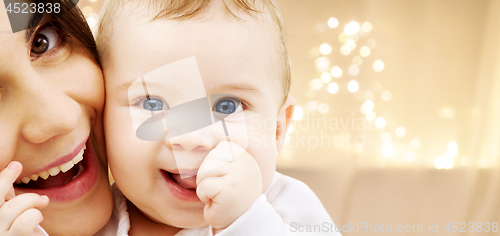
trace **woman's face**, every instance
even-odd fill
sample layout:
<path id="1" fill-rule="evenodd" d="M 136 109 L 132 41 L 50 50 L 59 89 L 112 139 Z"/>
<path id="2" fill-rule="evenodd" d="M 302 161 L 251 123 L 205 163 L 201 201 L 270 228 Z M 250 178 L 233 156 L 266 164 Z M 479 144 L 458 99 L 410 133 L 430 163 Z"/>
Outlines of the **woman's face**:
<path id="1" fill-rule="evenodd" d="M 23 166 L 23 170 L 15 186 L 16 194 L 31 192 L 49 196 L 50 203 L 42 212 L 44 219 L 42 225 L 50 235 L 91 235 L 100 229 L 108 220 L 112 209 L 111 195 L 108 180 L 103 137 L 102 116 L 104 97 L 103 77 L 99 67 L 75 38 L 70 37 L 56 25 L 48 24 L 36 27 L 31 35 L 26 31 L 15 33 L 0 32 L 0 169 L 4 169 L 11 161 L 19 161 Z M 0 25 L 8 21 L 6 14 L 0 14 Z"/>

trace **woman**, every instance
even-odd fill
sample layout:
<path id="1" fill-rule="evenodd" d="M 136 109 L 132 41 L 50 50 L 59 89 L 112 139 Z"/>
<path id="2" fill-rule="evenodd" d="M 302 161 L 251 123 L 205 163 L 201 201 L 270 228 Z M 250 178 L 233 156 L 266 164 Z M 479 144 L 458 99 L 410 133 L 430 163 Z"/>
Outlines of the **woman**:
<path id="1" fill-rule="evenodd" d="M 20 226 L 30 220 L 39 220 L 36 213 L 39 208 L 44 217 L 41 226 L 52 236 L 61 235 L 93 235 L 108 221 L 112 208 L 112 201 L 107 172 L 107 165 L 105 157 L 102 117 L 104 98 L 103 80 L 95 45 L 91 32 L 83 16 L 77 7 L 62 7 L 59 14 L 36 13 L 32 16 L 27 30 L 14 33 L 0 33 L 0 170 L 9 165 L 16 174 L 14 188 L 17 196 L 13 198 L 12 194 L 4 194 L 0 200 L 0 235 L 12 235 L 23 230 Z M 4 25 L 9 21 L 5 9 L 0 9 L 0 24 Z M 2 185 L 0 180 L 0 194 L 8 192 L 12 185 Z M 37 195 L 47 195 L 51 202 L 46 207 L 43 198 Z M 23 220 L 15 221 L 24 212 L 28 212 Z M 17 161 L 22 164 L 22 172 L 20 165 L 16 166 Z M 15 198 L 18 202 L 9 205 Z M 4 2 L 0 0 L 0 4 L 3 8 Z"/>

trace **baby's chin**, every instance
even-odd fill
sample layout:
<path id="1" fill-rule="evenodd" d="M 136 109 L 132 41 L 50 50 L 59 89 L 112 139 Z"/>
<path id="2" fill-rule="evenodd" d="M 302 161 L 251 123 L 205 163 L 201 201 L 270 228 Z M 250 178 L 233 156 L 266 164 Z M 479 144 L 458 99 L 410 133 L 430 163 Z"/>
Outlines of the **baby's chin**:
<path id="1" fill-rule="evenodd" d="M 163 220 L 161 220 L 162 223 L 168 225 L 178 228 L 198 228 L 208 226 L 204 218 L 203 213 L 203 207 L 195 212 L 192 212 L 195 210 L 176 210 L 175 213 L 170 212 L 170 214 L 163 215 Z"/>

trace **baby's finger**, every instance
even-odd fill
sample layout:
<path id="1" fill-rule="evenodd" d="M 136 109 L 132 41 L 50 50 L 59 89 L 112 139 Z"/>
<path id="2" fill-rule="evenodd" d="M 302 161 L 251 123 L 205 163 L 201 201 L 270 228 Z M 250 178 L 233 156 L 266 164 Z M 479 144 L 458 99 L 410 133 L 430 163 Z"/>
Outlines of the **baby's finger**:
<path id="1" fill-rule="evenodd" d="M 8 230 L 9 228 L 22 213 L 31 208 L 43 209 L 49 202 L 48 196 L 40 196 L 36 194 L 32 193 L 25 193 L 27 194 L 22 194 L 8 201 L 0 207 L 0 232 Z"/>
<path id="2" fill-rule="evenodd" d="M 11 187 L 5 198 L 6 201 L 8 201 L 15 197 L 15 191 L 13 186 L 11 186 Z"/>
<path id="3" fill-rule="evenodd" d="M 41 213 L 38 209 L 29 209 L 24 212 L 13 222 L 12 226 L 9 230 L 9 236 L 31 236 L 34 234 L 35 230 L 39 224 L 43 221 L 43 217 Z"/>
<path id="4" fill-rule="evenodd" d="M 0 172 L 0 205 L 3 204 L 5 198 L 9 192 L 13 184 L 18 177 L 22 170 L 22 166 L 19 162 L 15 161 L 12 161 L 5 169 Z"/>
<path id="5" fill-rule="evenodd" d="M 213 199 L 222 191 L 225 185 L 225 181 L 226 181 L 224 177 L 208 177 L 201 181 L 196 190 L 198 197 L 203 203 L 207 204 L 211 204 Z"/>

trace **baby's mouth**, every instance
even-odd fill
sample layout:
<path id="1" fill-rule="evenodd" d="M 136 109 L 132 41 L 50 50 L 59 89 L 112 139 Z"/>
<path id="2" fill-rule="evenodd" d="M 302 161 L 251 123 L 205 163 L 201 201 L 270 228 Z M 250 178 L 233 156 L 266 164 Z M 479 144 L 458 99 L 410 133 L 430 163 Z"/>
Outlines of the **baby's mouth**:
<path id="1" fill-rule="evenodd" d="M 188 177 L 181 178 L 181 175 L 168 172 L 167 172 L 173 181 L 180 187 L 191 190 L 196 190 L 197 185 L 196 184 L 196 175 Z"/>
<path id="2" fill-rule="evenodd" d="M 30 189 L 45 189 L 62 186 L 68 183 L 79 176 L 85 169 L 83 159 L 84 151 L 86 148 L 85 144 L 78 154 L 71 160 L 63 164 L 49 169 L 33 175 L 20 179 L 15 182 L 15 186 L 19 188 Z"/>

